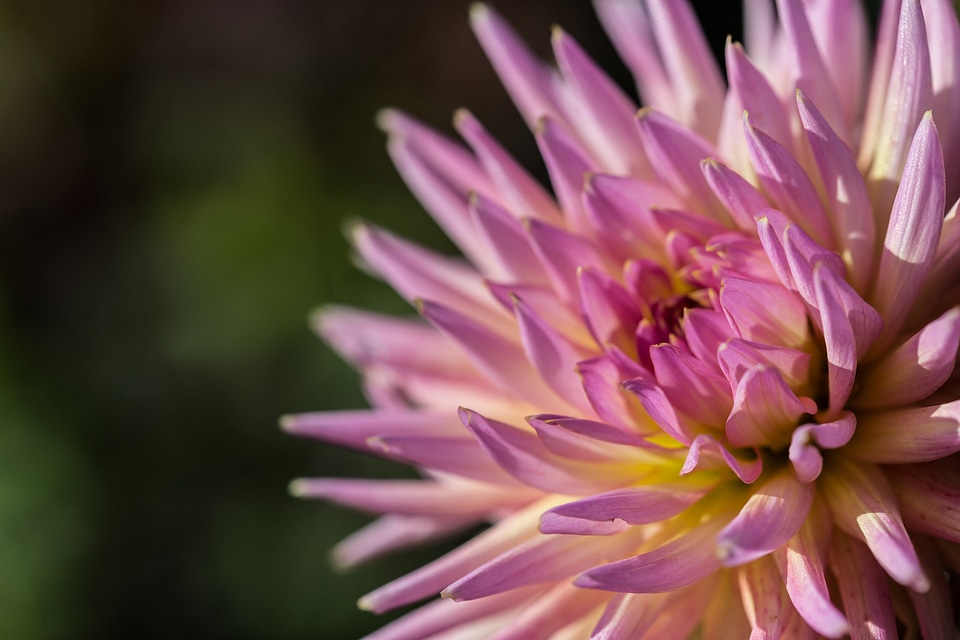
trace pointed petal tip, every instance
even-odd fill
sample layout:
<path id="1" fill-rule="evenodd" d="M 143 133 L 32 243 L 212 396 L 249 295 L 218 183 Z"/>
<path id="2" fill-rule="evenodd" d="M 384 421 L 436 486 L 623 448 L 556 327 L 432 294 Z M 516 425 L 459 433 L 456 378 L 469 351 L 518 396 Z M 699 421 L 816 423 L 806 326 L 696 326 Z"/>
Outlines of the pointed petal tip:
<path id="1" fill-rule="evenodd" d="M 308 484 L 306 480 L 302 478 L 298 478 L 289 482 L 287 489 L 289 495 L 296 498 L 303 498 L 308 497 L 309 492 L 308 489 Z"/>
<path id="2" fill-rule="evenodd" d="M 390 107 L 386 107 L 377 111 L 374 116 L 374 123 L 382 132 L 389 134 L 395 133 L 397 119 L 400 117 L 400 113 L 397 109 Z"/>
<path id="3" fill-rule="evenodd" d="M 491 8 L 485 2 L 472 2 L 469 7 L 469 18 L 472 24 L 475 24 L 481 21 L 488 19 L 491 13 Z"/>
<path id="4" fill-rule="evenodd" d="M 280 417 L 278 421 L 278 425 L 281 430 L 287 433 L 296 434 L 296 421 L 294 416 L 290 414 L 285 414 Z"/>

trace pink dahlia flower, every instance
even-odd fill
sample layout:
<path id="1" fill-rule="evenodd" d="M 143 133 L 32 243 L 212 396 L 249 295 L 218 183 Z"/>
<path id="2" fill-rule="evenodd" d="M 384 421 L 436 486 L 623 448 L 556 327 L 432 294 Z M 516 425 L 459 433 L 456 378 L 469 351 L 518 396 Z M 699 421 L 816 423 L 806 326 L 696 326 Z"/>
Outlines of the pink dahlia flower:
<path id="1" fill-rule="evenodd" d="M 872 53 L 863 8 L 854 0 L 747 1 L 746 47 L 728 42 L 724 80 L 688 5 L 678 0 L 596 0 L 599 16 L 631 70 L 647 107 L 639 110 L 563 30 L 553 33 L 556 68 L 539 62 L 492 9 L 477 5 L 470 15 L 478 39 L 535 135 L 549 173 L 551 192 L 532 179 L 465 110 L 454 119 L 466 147 L 395 111 L 382 114 L 391 156 L 413 191 L 467 259 L 440 256 L 367 224 L 353 226 L 352 239 L 363 262 L 415 305 L 421 319 L 397 319 L 337 307 L 317 316 L 317 331 L 363 372 L 372 410 L 287 416 L 288 431 L 408 462 L 420 470 L 423 480 L 304 479 L 292 491 L 384 515 L 337 547 L 336 559 L 346 565 L 485 522 L 489 528 L 447 555 L 362 597 L 360 605 L 377 612 L 441 596 L 371 636 L 378 639 L 465 638 L 955 638 L 960 562 L 960 376 L 955 375 L 960 321 L 960 30 L 949 0 L 886 1 Z"/>

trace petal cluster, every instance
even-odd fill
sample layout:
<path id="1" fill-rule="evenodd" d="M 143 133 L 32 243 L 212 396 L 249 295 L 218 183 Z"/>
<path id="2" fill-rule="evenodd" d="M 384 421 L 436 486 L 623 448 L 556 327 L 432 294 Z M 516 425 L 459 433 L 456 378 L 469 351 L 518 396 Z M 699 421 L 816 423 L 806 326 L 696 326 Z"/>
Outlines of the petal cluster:
<path id="1" fill-rule="evenodd" d="M 595 0 L 598 15 L 636 79 L 642 109 L 602 72 L 567 32 L 553 31 L 554 67 L 536 59 L 494 9 L 479 4 L 470 11 L 475 34 L 535 136 L 549 174 L 550 190 L 539 184 L 464 110 L 453 120 L 463 145 L 394 110 L 381 114 L 390 154 L 415 196 L 463 252 L 464 259 L 442 256 L 371 225 L 357 223 L 350 232 L 359 260 L 416 306 L 420 318 L 400 319 L 344 308 L 326 308 L 316 316 L 316 331 L 363 373 L 371 410 L 290 415 L 282 423 L 289 431 L 409 463 L 422 473 L 422 480 L 303 479 L 292 491 L 382 515 L 333 552 L 344 567 L 487 522 L 490 527 L 451 553 L 362 597 L 360 606 L 378 612 L 441 596 L 370 636 L 383 640 L 444 637 L 547 638 L 955 638 L 960 574 L 960 380 L 955 373 L 960 333 L 960 28 L 949 0 L 892 0 L 884 3 L 873 50 L 863 9 L 855 0 L 757 0 L 747 3 L 746 46 L 727 41 L 725 80 L 686 1 Z"/>

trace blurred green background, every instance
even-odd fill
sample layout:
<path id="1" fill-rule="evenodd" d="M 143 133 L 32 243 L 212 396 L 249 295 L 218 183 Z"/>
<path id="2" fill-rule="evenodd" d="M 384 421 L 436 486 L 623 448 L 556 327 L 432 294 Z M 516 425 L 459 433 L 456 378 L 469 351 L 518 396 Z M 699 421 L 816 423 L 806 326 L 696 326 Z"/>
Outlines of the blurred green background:
<path id="1" fill-rule="evenodd" d="M 358 596 L 438 555 L 435 547 L 338 575 L 326 562 L 332 544 L 367 521 L 363 516 L 287 497 L 286 484 L 293 476 L 409 473 L 387 463 L 281 434 L 275 423 L 280 413 L 364 406 L 355 374 L 308 332 L 306 316 L 319 303 L 344 303 L 401 313 L 411 312 L 388 288 L 353 269 L 340 229 L 344 220 L 361 216 L 445 251 L 453 250 L 405 189 L 387 159 L 372 117 L 381 106 L 397 106 L 448 132 L 452 110 L 466 105 L 527 165 L 543 176 L 536 148 L 469 32 L 466 2 L 413 0 L 306 1 L 148 0 L 0 1 L 0 638 L 356 638 L 383 621 L 354 607 Z M 547 0 L 511 0 L 498 6 L 539 53 L 548 54 L 550 24 L 560 23 L 625 85 L 630 83 L 586 2 L 557 5 Z M 710 35 L 718 49 L 728 32 L 739 33 L 739 12 L 730 3 L 711 4 Z"/>

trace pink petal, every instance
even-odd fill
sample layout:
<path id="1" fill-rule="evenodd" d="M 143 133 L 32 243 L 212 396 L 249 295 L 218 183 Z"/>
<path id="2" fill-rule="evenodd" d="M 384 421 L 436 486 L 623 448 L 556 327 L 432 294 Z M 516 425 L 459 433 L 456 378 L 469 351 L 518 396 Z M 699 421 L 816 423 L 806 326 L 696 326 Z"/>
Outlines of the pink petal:
<path id="1" fill-rule="evenodd" d="M 850 455 L 862 460 L 882 464 L 906 464 L 936 460 L 960 451 L 960 400 L 946 404 L 893 410 L 863 415 L 860 419 L 856 434 L 845 450 Z"/>
<path id="2" fill-rule="evenodd" d="M 472 242 L 485 248 L 487 276 L 492 278 L 524 282 L 529 285 L 546 285 L 549 281 L 542 266 L 532 253 L 531 245 L 524 227 L 516 218 L 489 199 L 476 194 L 471 198 L 469 209 L 475 230 Z"/>
<path id="3" fill-rule="evenodd" d="M 846 533 L 866 543 L 878 562 L 895 581 L 921 593 L 930 589 L 930 583 L 924 572 L 902 521 L 896 499 L 888 481 L 875 465 L 853 462 L 844 457 L 834 457 L 818 481 L 828 505 L 835 524 Z"/>
<path id="4" fill-rule="evenodd" d="M 960 475 L 955 466 L 955 461 L 947 459 L 930 463 L 914 465 L 893 465 L 885 469 L 898 501 L 901 506 L 902 516 L 906 525 L 913 531 L 927 534 L 960 543 Z"/>
<path id="5" fill-rule="evenodd" d="M 560 582 L 557 586 L 537 597 L 534 601 L 523 607 L 517 616 L 511 618 L 510 623 L 498 631 L 490 640 L 546 640 L 557 637 L 554 634 L 570 624 L 579 620 L 611 598 L 607 593 L 578 589 L 567 582 Z"/>
<path id="6" fill-rule="evenodd" d="M 537 123 L 536 138 L 540 151 L 547 168 L 553 188 L 568 224 L 573 230 L 583 234 L 589 231 L 589 220 L 583 206 L 581 194 L 586 175 L 597 172 L 600 168 L 582 144 L 559 122 L 552 118 L 544 117 Z"/>
<path id="7" fill-rule="evenodd" d="M 545 384 L 524 356 L 523 352 L 516 343 L 492 331 L 466 315 L 447 307 L 428 301 L 421 301 L 419 305 L 421 314 L 444 334 L 461 346 L 479 370 L 504 391 L 531 403 L 547 406 L 556 405 L 556 396 Z"/>
<path id="8" fill-rule="evenodd" d="M 707 139 L 715 139 L 719 126 L 720 113 L 716 106 L 723 102 L 724 84 L 720 71 L 694 12 L 686 1 L 666 0 L 648 0 L 647 5 L 652 30 L 660 55 L 678 101 L 677 107 L 683 124 Z"/>
<path id="9" fill-rule="evenodd" d="M 431 602 L 418 609 L 399 618 L 366 636 L 361 640 L 422 640 L 454 628 L 458 631 L 463 631 L 463 627 L 474 621 L 496 614 L 516 609 L 520 612 L 535 601 L 529 599 L 543 589 L 537 587 L 528 588 L 467 603 L 455 603 L 440 599 Z"/>
<path id="10" fill-rule="evenodd" d="M 750 113 L 755 125 L 769 134 L 772 138 L 786 149 L 791 150 L 793 145 L 788 112 L 764 76 L 753 64 L 745 54 L 741 45 L 728 41 L 725 50 L 725 58 L 730 86 L 730 91 L 735 92 L 740 104 L 740 112 L 746 111 Z"/>
<path id="11" fill-rule="evenodd" d="M 800 426 L 793 431 L 788 452 L 788 456 L 798 480 L 805 483 L 811 482 L 820 476 L 823 466 L 823 459 L 819 449 L 811 443 L 811 429 L 813 425 L 809 424 Z"/>
<path id="12" fill-rule="evenodd" d="M 691 209 L 725 223 L 729 221 L 729 216 L 714 196 L 701 171 L 700 164 L 703 159 L 717 156 L 716 152 L 710 144 L 665 115 L 649 108 L 643 108 L 636 121 L 648 157 L 656 158 L 653 168 L 660 178 L 679 196 L 685 199 Z"/>
<path id="13" fill-rule="evenodd" d="M 560 80 L 558 74 L 536 59 L 520 38 L 501 16 L 487 4 L 476 3 L 471 7 L 470 18 L 473 31 L 503 84 L 529 126 L 533 128 L 542 117 L 546 116 L 563 118 L 565 112 L 560 95 Z"/>
<path id="14" fill-rule="evenodd" d="M 658 594 L 631 594 L 615 596 L 605 610 L 591 636 L 591 640 L 613 640 L 621 638 L 688 638 L 697 627 L 703 612 L 717 591 L 717 580 L 709 578 L 675 592 Z"/>
<path id="15" fill-rule="evenodd" d="M 772 559 L 768 558 L 760 558 L 741 567 L 737 573 L 743 606 L 753 630 L 750 636 L 751 640 L 765 640 L 781 637 L 781 621 L 783 582 Z"/>
<path id="16" fill-rule="evenodd" d="M 535 217 L 554 224 L 561 224 L 562 216 L 551 195 L 496 141 L 468 111 L 461 109 L 455 113 L 454 124 L 457 130 L 471 147 L 491 180 L 496 186 L 496 193 L 501 197 L 508 208 L 523 217 Z"/>
<path id="17" fill-rule="evenodd" d="M 898 333 L 915 302 L 930 268 L 937 247 L 945 209 L 945 177 L 942 153 L 938 135 L 931 117 L 927 112 L 916 131 L 893 206 L 873 294 L 873 304 L 883 317 L 885 325 L 883 335 L 887 341 Z M 914 0 L 905 0 L 907 5 Z"/>
<path id="18" fill-rule="evenodd" d="M 629 558 L 590 569 L 576 578 L 574 584 L 580 587 L 631 593 L 662 593 L 676 590 L 702 580 L 721 568 L 712 541 L 723 524 L 715 518 L 657 549 Z"/>
<path id="19" fill-rule="evenodd" d="M 953 372 L 960 343 L 960 308 L 955 307 L 925 327 L 896 349 L 872 365 L 866 374 L 861 376 L 861 386 L 856 400 L 859 407 L 882 408 L 909 404 L 927 397 L 939 388 Z"/>
<path id="20" fill-rule="evenodd" d="M 831 127 L 840 134 L 841 138 L 849 141 L 852 133 L 847 127 L 842 108 L 837 94 L 847 88 L 835 86 L 816 44 L 803 4 L 800 0 L 777 0 L 777 6 L 785 38 L 791 53 L 792 72 L 795 79 L 795 87 L 809 96 L 823 111 Z"/>
<path id="21" fill-rule="evenodd" d="M 954 617 L 954 595 L 938 553 L 931 540 L 921 537 L 917 542 L 916 547 L 926 574 L 932 576 L 929 590 L 924 593 L 907 592 L 918 620 L 922 638 L 949 638 L 957 635 L 957 628 Z"/>
<path id="22" fill-rule="evenodd" d="M 555 507 L 545 513 L 541 518 L 540 530 L 544 533 L 573 533 L 568 529 L 577 522 L 608 523 L 621 522 L 633 525 L 644 524 L 662 521 L 677 515 L 698 500 L 706 493 L 706 489 L 687 488 L 682 485 L 672 486 L 659 486 L 651 485 L 624 488 L 606 492 Z"/>
<path id="23" fill-rule="evenodd" d="M 538 496 L 538 492 L 520 490 L 516 487 L 508 488 L 464 482 L 443 482 L 412 480 L 379 480 L 328 478 L 295 479 L 290 486 L 290 493 L 297 497 L 324 499 L 353 508 L 378 513 L 395 513 L 409 515 L 452 516 L 472 516 L 479 517 L 502 508 L 515 508 L 531 501 Z"/>
<path id="24" fill-rule="evenodd" d="M 748 370 L 739 381 L 734 398 L 734 404 L 726 423 L 725 432 L 731 444 L 738 447 L 758 447 L 765 446 L 775 449 L 785 446 L 790 439 L 790 433 L 804 414 L 814 414 L 817 410 L 816 404 L 808 398 L 799 399 L 787 385 L 776 368 L 764 365 L 757 365 Z"/>
<path id="25" fill-rule="evenodd" d="M 438 255 L 387 232 L 365 224 L 355 224 L 349 231 L 355 247 L 365 263 L 408 300 L 412 301 L 418 298 L 428 298 L 464 311 L 476 319 L 503 330 L 508 330 L 513 320 L 504 313 L 490 296 L 484 285 L 479 273 L 462 261 Z"/>
<path id="26" fill-rule="evenodd" d="M 832 211 L 833 232 L 850 274 L 851 282 L 858 291 L 865 293 L 870 283 L 872 271 L 876 237 L 874 217 L 865 182 L 848 147 L 830 127 L 821 113 L 802 92 L 797 92 L 797 102 L 801 119 Z"/>
<path id="27" fill-rule="evenodd" d="M 608 490 L 624 484 L 637 474 L 624 467 L 629 465 L 595 464 L 563 458 L 549 451 L 536 435 L 484 417 L 473 411 L 461 409 L 461 421 L 474 434 L 491 457 L 506 471 L 526 484 L 546 491 L 571 495 L 581 495 Z"/>
<path id="28" fill-rule="evenodd" d="M 643 424 L 644 420 L 639 418 L 644 414 L 636 400 L 624 392 L 620 385 L 623 378 L 614 363 L 602 356 L 582 361 L 578 364 L 577 369 L 583 380 L 584 391 L 598 417 L 605 422 L 623 428 L 629 428 L 635 424 Z M 655 430 L 655 426 L 650 431 Z"/>
<path id="29" fill-rule="evenodd" d="M 541 414 L 527 417 L 527 421 L 538 431 L 542 439 L 545 429 L 556 436 L 558 428 L 567 434 L 566 442 L 576 442 L 575 448 L 582 450 L 592 446 L 609 457 L 611 449 L 608 445 L 618 445 L 612 449 L 616 451 L 615 457 L 647 454 L 623 449 L 619 447 L 630 447 L 663 454 L 682 450 L 682 448 L 669 449 L 646 439 L 634 428 L 617 427 L 601 422 L 552 414 Z M 572 452 L 567 452 L 568 457 L 575 457 Z"/>
<path id="30" fill-rule="evenodd" d="M 823 208 L 816 190 L 804 170 L 787 150 L 770 136 L 753 125 L 751 119 L 745 115 L 743 122 L 750 156 L 762 188 L 775 207 L 788 215 L 822 246 L 832 248 L 835 244 L 829 218 Z"/>
<path id="31" fill-rule="evenodd" d="M 597 345 L 604 349 L 611 344 L 632 352 L 634 348 L 633 342 L 635 327 L 643 318 L 636 302 L 626 290 L 615 280 L 601 271 L 589 268 L 581 268 L 578 273 L 579 295 L 581 313 Z"/>
<path id="32" fill-rule="evenodd" d="M 540 502 L 509 516 L 454 550 L 406 575 L 379 588 L 363 597 L 357 605 L 362 609 L 380 613 L 437 594 L 450 583 L 482 564 L 528 540 L 538 536 L 536 528 L 537 519 L 547 503 Z"/>
<path id="33" fill-rule="evenodd" d="M 638 134 L 632 120 L 637 107 L 607 75 L 601 71 L 573 39 L 559 28 L 555 27 L 552 40 L 554 53 L 561 71 L 581 109 L 576 122 L 585 139 L 591 141 L 594 154 L 609 171 L 613 173 L 643 177 L 650 174 L 649 162 L 643 153 Z"/>
<path id="34" fill-rule="evenodd" d="M 716 587 L 702 617 L 700 630 L 701 634 L 701 640 L 726 640 L 731 637 L 740 638 L 749 638 L 751 634 L 751 627 L 745 612 L 745 603 L 741 601 L 741 597 L 732 574 L 724 575 L 718 574 Z M 774 575 L 779 586 L 780 581 L 779 576 Z"/>
<path id="35" fill-rule="evenodd" d="M 581 379 L 576 371 L 576 366 L 587 354 L 585 350 L 577 347 L 549 325 L 528 305 L 521 298 L 515 298 L 514 307 L 525 352 L 539 375 L 555 393 L 574 406 L 589 412 L 589 404 L 583 391 Z"/>
<path id="36" fill-rule="evenodd" d="M 604 174 L 588 174 L 582 197 L 591 224 L 603 240 L 616 254 L 619 259 L 626 260 L 640 256 L 655 258 L 662 261 L 664 237 L 656 225 L 651 209 L 655 207 L 680 207 L 682 201 L 665 186 L 655 182 L 649 183 L 626 177 L 621 177 Z"/>
<path id="37" fill-rule="evenodd" d="M 424 436 L 385 435 L 372 437 L 368 441 L 368 446 L 372 451 L 379 452 L 388 457 L 405 461 L 414 465 L 436 471 L 441 471 L 482 482 L 510 486 L 515 486 L 517 482 L 495 462 L 474 439 L 467 437 L 452 438 Z"/>
<path id="38" fill-rule="evenodd" d="M 830 557 L 830 567 L 839 587 L 839 591 L 850 627 L 851 640 L 895 640 L 898 636 L 895 616 L 886 577 L 869 550 L 864 544 L 840 532 L 834 531 Z"/>
<path id="39" fill-rule="evenodd" d="M 794 392 L 800 394 L 802 389 L 809 384 L 810 354 L 785 347 L 772 346 L 740 339 L 731 339 L 723 344 L 717 351 L 717 357 L 722 371 L 735 392 L 741 378 L 752 368 L 757 365 L 771 365 L 777 369 L 784 380 Z"/>
<path id="40" fill-rule="evenodd" d="M 359 410 L 352 411 L 304 413 L 282 416 L 280 423 L 285 431 L 294 435 L 318 439 L 342 446 L 363 450 L 367 449 L 367 440 L 375 436 L 388 435 L 454 437 L 463 435 L 462 427 L 452 412 L 426 411 L 381 411 Z"/>
<path id="41" fill-rule="evenodd" d="M 960 101 L 960 25 L 957 20 L 954 6 L 947 0 L 924 0 L 922 4 L 930 54 L 932 90 L 933 96 L 932 108 L 944 145 L 944 156 L 948 175 L 956 175 L 960 161 L 960 144 L 957 140 L 960 129 L 960 118 L 957 114 L 955 107 Z M 960 194 L 960 188 L 952 182 L 948 185 L 947 202 L 955 201 Z"/>
<path id="42" fill-rule="evenodd" d="M 919 0 L 902 0 L 896 42 L 890 77 L 884 81 L 886 92 L 882 114 L 875 130 L 865 130 L 864 139 L 878 137 L 867 177 L 872 186 L 878 231 L 887 227 L 887 217 L 897 186 L 901 181 L 901 173 L 910 155 L 907 150 L 924 113 L 932 107 L 932 84 L 929 50 L 922 12 Z M 865 158 L 861 154 L 861 167 Z"/>
<path id="43" fill-rule="evenodd" d="M 711 158 L 707 158 L 701 162 L 701 169 L 708 184 L 716 197 L 724 206 L 730 214 L 736 224 L 741 230 L 750 231 L 755 225 L 754 219 L 757 214 L 770 206 L 764 195 L 740 175 L 723 164 Z"/>
<path id="44" fill-rule="evenodd" d="M 718 353 L 729 340 L 734 339 L 734 333 L 722 312 L 709 309 L 697 308 L 689 308 L 684 310 L 682 321 L 683 330 L 687 345 L 695 357 L 703 363 L 709 365 L 715 370 L 719 370 L 721 366 L 718 361 Z"/>
<path id="45" fill-rule="evenodd" d="M 818 264 L 814 271 L 815 290 L 822 323 L 826 348 L 829 397 L 828 419 L 835 418 L 846 404 L 853 386 L 857 367 L 857 345 L 854 331 L 839 297 L 837 283 L 839 279 L 828 269 Z"/>
<path id="46" fill-rule="evenodd" d="M 870 37 L 866 14 L 861 3 L 854 0 L 815 0 L 806 2 L 804 7 L 807 14 L 813 36 L 822 59 L 830 62 L 824 66 L 836 90 L 848 131 L 852 131 L 861 119 L 867 73 L 867 59 L 870 52 Z"/>
<path id="47" fill-rule="evenodd" d="M 733 471 L 743 483 L 750 484 L 756 481 L 760 476 L 763 467 L 762 458 L 744 459 L 737 457 L 715 438 L 705 433 L 697 436 L 691 444 L 687 457 L 679 475 L 687 475 L 698 469 L 707 470 L 726 467 Z"/>
<path id="48" fill-rule="evenodd" d="M 537 256 L 547 272 L 559 297 L 564 301 L 573 302 L 577 301 L 578 279 L 578 269 L 592 267 L 602 271 L 606 269 L 603 257 L 594 245 L 581 236 L 551 225 L 533 220 L 527 220 L 526 225 L 528 233 Z"/>
<path id="49" fill-rule="evenodd" d="M 778 285 L 730 277 L 725 279 L 720 291 L 720 302 L 724 312 L 730 322 L 737 330 L 740 337 L 754 342 L 803 350 L 808 344 L 807 314 L 801 300 L 789 291 Z"/>
<path id="50" fill-rule="evenodd" d="M 822 558 L 826 551 L 822 543 L 830 532 L 829 521 L 821 514 L 822 508 L 815 504 L 811 514 L 799 531 L 787 544 L 776 551 L 773 556 L 783 579 L 790 599 L 803 621 L 818 633 L 829 638 L 840 638 L 849 632 L 849 625 L 842 613 L 832 604 L 824 575 Z M 784 637 L 793 637 L 786 627 L 788 623 L 784 623 Z"/>
<path id="51" fill-rule="evenodd" d="M 338 543 L 331 551 L 330 558 L 334 567 L 345 570 L 390 553 L 447 537 L 475 524 L 476 520 L 472 517 L 444 517 L 390 514 L 381 517 L 364 527 L 356 531 Z"/>
<path id="52" fill-rule="evenodd" d="M 618 557 L 637 544 L 636 538 L 627 534 L 614 537 L 608 537 L 601 540 L 593 537 L 571 536 L 539 536 L 516 545 L 473 571 L 444 589 L 441 595 L 458 602 L 480 598 L 528 585 L 559 580 L 583 570 L 606 558 Z"/>
<path id="53" fill-rule="evenodd" d="M 311 324 L 316 332 L 345 359 L 361 368 L 375 364 L 391 366 L 400 369 L 430 372 L 455 378 L 474 377 L 469 361 L 446 338 L 419 318 L 400 318 L 343 307 L 329 306 L 311 315 Z"/>
<path id="54" fill-rule="evenodd" d="M 697 422 L 715 428 L 725 420 L 731 409 L 732 401 L 728 384 L 724 378 L 713 372 L 697 359 L 672 345 L 664 344 L 651 347 L 650 355 L 658 383 L 674 406 Z"/>
<path id="55" fill-rule="evenodd" d="M 681 421 L 675 409 L 662 388 L 649 381 L 637 378 L 623 382 L 622 388 L 636 395 L 649 417 L 667 434 L 682 444 L 689 445 L 693 439 L 693 432 L 686 420 Z"/>

